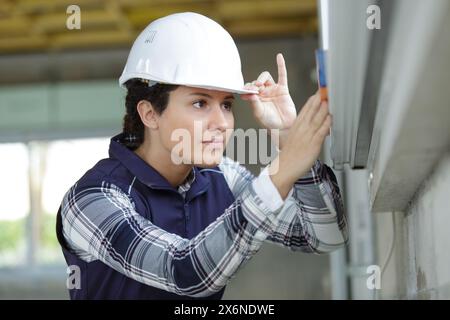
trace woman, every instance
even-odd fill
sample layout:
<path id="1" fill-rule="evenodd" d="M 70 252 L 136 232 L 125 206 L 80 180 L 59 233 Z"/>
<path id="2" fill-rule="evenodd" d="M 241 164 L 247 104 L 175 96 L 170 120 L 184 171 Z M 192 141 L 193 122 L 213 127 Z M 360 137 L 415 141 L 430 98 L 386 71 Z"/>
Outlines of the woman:
<path id="1" fill-rule="evenodd" d="M 257 252 L 265 240 L 294 250 L 317 253 L 329 252 L 343 245 L 347 238 L 345 219 L 338 185 L 331 169 L 317 160 L 323 142 L 331 127 L 331 117 L 326 103 L 321 103 L 318 94 L 311 97 L 298 115 L 288 90 L 285 64 L 282 54 L 277 55 L 278 83 L 274 81 L 268 72 L 263 72 L 257 80 L 244 86 L 238 51 L 231 37 L 220 25 L 208 18 L 194 13 L 178 13 L 156 20 L 147 27 L 135 41 L 120 81 L 127 91 L 123 132 L 111 139 L 109 158 L 100 161 L 91 169 L 66 193 L 58 213 L 57 232 L 67 263 L 73 272 L 69 285 L 71 299 L 190 299 L 195 298 L 220 299 L 228 282 L 245 262 Z M 256 178 L 243 166 L 224 156 L 223 152 L 234 126 L 233 103 L 234 95 L 229 93 L 238 93 L 250 103 L 255 117 L 264 128 L 270 129 L 281 152 Z M 173 136 L 179 129 L 188 134 L 191 143 L 181 148 Z"/>

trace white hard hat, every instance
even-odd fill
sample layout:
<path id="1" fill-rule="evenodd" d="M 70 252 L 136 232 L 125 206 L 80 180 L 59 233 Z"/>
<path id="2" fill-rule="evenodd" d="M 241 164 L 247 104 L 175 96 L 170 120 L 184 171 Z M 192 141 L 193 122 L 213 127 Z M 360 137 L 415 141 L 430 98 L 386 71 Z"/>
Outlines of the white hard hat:
<path id="1" fill-rule="evenodd" d="M 191 12 L 173 14 L 157 19 L 147 26 L 136 39 L 132 47 L 122 74 L 119 79 L 120 86 L 124 87 L 125 82 L 131 79 L 136 78 L 148 80 L 152 83 L 158 82 L 163 83 L 183 85 L 243 94 L 248 93 L 257 93 L 258 91 L 244 89 L 244 83 L 239 52 L 230 34 L 218 23 L 203 15 Z"/>

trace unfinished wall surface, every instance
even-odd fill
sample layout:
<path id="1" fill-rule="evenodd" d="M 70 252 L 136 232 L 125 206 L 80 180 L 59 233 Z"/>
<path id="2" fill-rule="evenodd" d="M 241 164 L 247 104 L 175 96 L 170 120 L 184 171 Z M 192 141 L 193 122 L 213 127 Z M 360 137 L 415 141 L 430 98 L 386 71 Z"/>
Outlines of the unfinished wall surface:
<path id="1" fill-rule="evenodd" d="M 374 236 L 377 248 L 375 262 L 383 269 L 381 290 L 377 291 L 375 297 L 385 299 L 450 299 L 450 236 L 448 230 L 450 219 L 450 129 L 449 125 L 450 113 L 448 84 L 450 80 L 450 67 L 448 58 L 450 54 L 450 21 L 447 17 L 450 10 L 449 2 L 440 0 L 426 1 L 410 1 L 398 0 L 396 4 L 383 66 L 383 73 L 367 166 L 371 210 L 374 217 Z"/>
<path id="2" fill-rule="evenodd" d="M 423 183 L 415 195 L 405 212 L 385 213 L 376 214 L 376 223 L 378 243 L 378 260 L 380 264 L 388 252 L 392 236 L 392 222 L 395 221 L 394 229 L 395 243 L 394 252 L 383 276 L 381 293 L 381 298 L 420 299 L 450 299 L 450 256 L 449 252 L 450 236 L 449 230 L 450 222 L 450 208 L 449 204 L 450 188 L 450 153 L 447 153 L 436 166 L 432 173 Z"/>

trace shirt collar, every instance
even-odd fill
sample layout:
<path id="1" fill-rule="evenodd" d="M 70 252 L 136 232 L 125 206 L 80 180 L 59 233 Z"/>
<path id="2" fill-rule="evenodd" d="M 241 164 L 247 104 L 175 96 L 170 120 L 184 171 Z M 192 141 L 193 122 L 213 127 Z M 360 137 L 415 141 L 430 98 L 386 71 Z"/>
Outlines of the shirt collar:
<path id="1" fill-rule="evenodd" d="M 185 196 L 186 192 L 188 191 L 195 180 L 195 171 L 196 170 L 192 169 L 188 176 L 183 183 L 179 186 L 178 187 L 178 192 L 184 196 Z"/>
<path id="2" fill-rule="evenodd" d="M 118 160 L 139 180 L 146 185 L 152 188 L 159 189 L 168 189 L 180 192 L 185 192 L 196 193 L 201 190 L 206 189 L 210 181 L 200 172 L 198 168 L 194 166 L 185 181 L 179 186 L 175 188 L 155 169 L 123 144 L 125 135 L 122 133 L 111 138 L 109 149 L 109 156 Z"/>

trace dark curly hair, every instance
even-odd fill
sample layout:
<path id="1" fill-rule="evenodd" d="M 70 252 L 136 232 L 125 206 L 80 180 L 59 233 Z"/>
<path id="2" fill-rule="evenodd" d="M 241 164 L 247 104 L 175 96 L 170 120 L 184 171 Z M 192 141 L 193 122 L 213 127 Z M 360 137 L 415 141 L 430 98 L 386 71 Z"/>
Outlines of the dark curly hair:
<path id="1" fill-rule="evenodd" d="M 129 148 L 133 150 L 139 147 L 144 142 L 144 126 L 137 110 L 137 104 L 142 100 L 146 100 L 150 102 L 155 110 L 159 115 L 163 113 L 167 106 L 169 101 L 169 93 L 177 88 L 179 86 L 177 85 L 164 84 L 158 83 L 150 87 L 145 80 L 137 79 L 131 79 L 125 83 L 127 90 L 127 94 L 125 99 L 126 113 L 123 119 L 123 131 L 125 138 L 124 144 Z"/>

